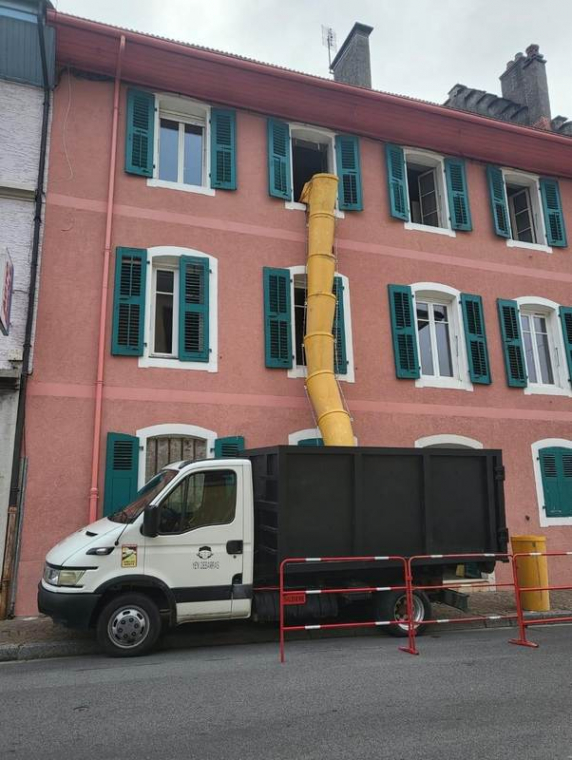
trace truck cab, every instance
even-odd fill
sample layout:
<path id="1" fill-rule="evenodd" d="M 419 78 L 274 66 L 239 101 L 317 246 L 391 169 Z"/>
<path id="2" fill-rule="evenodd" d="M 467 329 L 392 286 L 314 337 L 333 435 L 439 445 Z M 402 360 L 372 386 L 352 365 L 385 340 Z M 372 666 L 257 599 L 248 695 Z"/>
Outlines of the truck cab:
<path id="1" fill-rule="evenodd" d="M 251 464 L 247 459 L 215 459 L 191 463 L 179 462 L 169 465 L 148 482 L 138 493 L 134 501 L 119 511 L 85 527 L 63 540 L 48 553 L 38 595 L 38 605 L 41 612 L 70 627 L 84 628 L 95 627 L 100 644 L 109 654 L 125 656 L 143 654 L 154 645 L 164 624 L 173 625 L 190 621 L 247 618 L 251 612 L 253 572 L 253 502 Z"/>

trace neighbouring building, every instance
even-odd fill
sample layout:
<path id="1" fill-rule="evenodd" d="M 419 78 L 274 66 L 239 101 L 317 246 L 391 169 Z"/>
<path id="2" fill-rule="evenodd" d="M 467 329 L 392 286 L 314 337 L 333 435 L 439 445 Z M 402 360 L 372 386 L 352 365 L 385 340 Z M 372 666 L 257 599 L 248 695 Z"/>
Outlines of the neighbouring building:
<path id="1" fill-rule="evenodd" d="M 36 204 L 39 174 L 42 158 L 42 130 L 47 136 L 48 124 L 44 106 L 54 75 L 54 29 L 45 27 L 37 17 L 42 4 L 37 0 L 0 0 L 0 578 L 0 618 L 6 609 L 15 559 L 24 472 L 19 456 L 23 435 L 23 399 L 26 389 L 21 376 L 31 371 L 31 346 L 37 265 L 39 257 L 42 203 Z M 39 32 L 44 35 L 46 79 L 42 65 Z"/>
<path id="2" fill-rule="evenodd" d="M 369 27 L 357 23 L 333 63 L 334 81 L 52 12 L 58 73 L 54 99 L 46 221 L 34 375 L 29 385 L 25 444 L 29 463 L 17 612 L 32 613 L 45 552 L 65 534 L 125 504 L 164 463 L 277 444 L 320 445 L 320 439 L 305 392 L 302 338 L 305 308 L 306 218 L 299 196 L 304 182 L 317 172 L 335 172 L 340 178 L 335 249 L 337 254 L 336 369 L 358 441 L 362 445 L 484 447 L 504 450 L 508 523 L 512 533 L 546 533 L 551 548 L 570 548 L 572 529 L 572 260 L 566 234 L 572 223 L 572 139 L 548 119 L 547 94 L 525 78 L 542 64 L 535 49 L 505 96 L 527 111 L 514 121 L 494 112 L 474 112 L 458 93 L 443 107 L 370 89 Z"/>

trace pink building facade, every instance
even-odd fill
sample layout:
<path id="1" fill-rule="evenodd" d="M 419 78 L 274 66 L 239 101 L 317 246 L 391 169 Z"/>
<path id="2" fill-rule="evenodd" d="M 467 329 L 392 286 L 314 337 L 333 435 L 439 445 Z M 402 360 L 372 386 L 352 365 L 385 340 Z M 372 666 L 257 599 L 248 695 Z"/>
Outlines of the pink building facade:
<path id="1" fill-rule="evenodd" d="M 572 547 L 572 368 L 572 265 L 565 227 L 572 231 L 572 142 L 567 138 L 319 79 L 65 17 L 54 14 L 61 76 L 55 92 L 34 374 L 29 386 L 25 440 L 29 465 L 16 613 L 31 614 L 46 551 L 64 536 L 88 522 L 95 506 L 98 516 L 117 507 L 166 461 L 213 455 L 246 447 L 315 442 L 319 436 L 306 393 L 299 339 L 303 323 L 307 219 L 294 194 L 309 171 L 332 171 L 340 176 L 336 245 L 338 282 L 337 351 L 339 378 L 359 445 L 416 447 L 442 444 L 503 449 L 508 526 L 512 534 L 546 534 L 551 549 Z M 111 234 L 103 342 L 102 382 L 97 384 L 102 286 L 106 256 L 106 228 Z M 114 141 L 114 81 L 118 64 L 117 158 L 111 204 L 109 167 Z M 101 433 L 98 437 L 97 493 L 92 487 L 98 391 L 101 395 Z"/>

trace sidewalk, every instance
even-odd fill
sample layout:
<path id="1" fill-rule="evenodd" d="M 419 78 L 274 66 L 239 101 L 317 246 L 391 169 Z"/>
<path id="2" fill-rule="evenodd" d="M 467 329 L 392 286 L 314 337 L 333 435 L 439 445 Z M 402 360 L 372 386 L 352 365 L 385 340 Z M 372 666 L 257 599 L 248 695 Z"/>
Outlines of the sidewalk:
<path id="1" fill-rule="evenodd" d="M 92 632 L 74 631 L 53 624 L 50 618 L 41 616 L 30 618 L 19 618 L 0 622 L 0 662 L 90 654 L 100 652 Z M 260 643 L 278 641 L 277 625 L 256 625 L 249 621 L 215 622 L 186 624 L 168 633 L 161 642 L 160 649 L 181 649 L 198 647 Z M 434 625 L 429 627 L 428 633 L 434 635 L 443 630 L 490 627 L 505 627 L 516 624 L 514 620 L 490 620 L 462 623 L 463 617 L 507 615 L 517 614 L 512 591 L 472 593 L 469 602 L 469 609 L 466 613 L 441 604 L 433 604 L 434 618 L 460 620 L 447 626 Z M 531 617 L 561 617 L 572 616 L 572 591 L 551 592 L 552 610 L 548 613 L 526 613 Z M 380 635 L 376 629 L 354 629 L 310 632 L 295 636 L 289 633 L 289 638 L 322 638 L 326 636 L 349 636 Z"/>

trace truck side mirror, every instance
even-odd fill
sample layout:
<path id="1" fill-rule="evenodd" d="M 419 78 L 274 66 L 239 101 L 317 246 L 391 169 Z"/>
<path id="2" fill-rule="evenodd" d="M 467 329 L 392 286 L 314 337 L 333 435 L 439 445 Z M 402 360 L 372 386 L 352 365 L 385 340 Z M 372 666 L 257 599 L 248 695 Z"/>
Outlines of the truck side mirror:
<path id="1" fill-rule="evenodd" d="M 149 537 L 157 537 L 159 530 L 159 507 L 155 505 L 146 508 L 144 514 L 143 523 L 141 531 L 144 536 Z"/>

